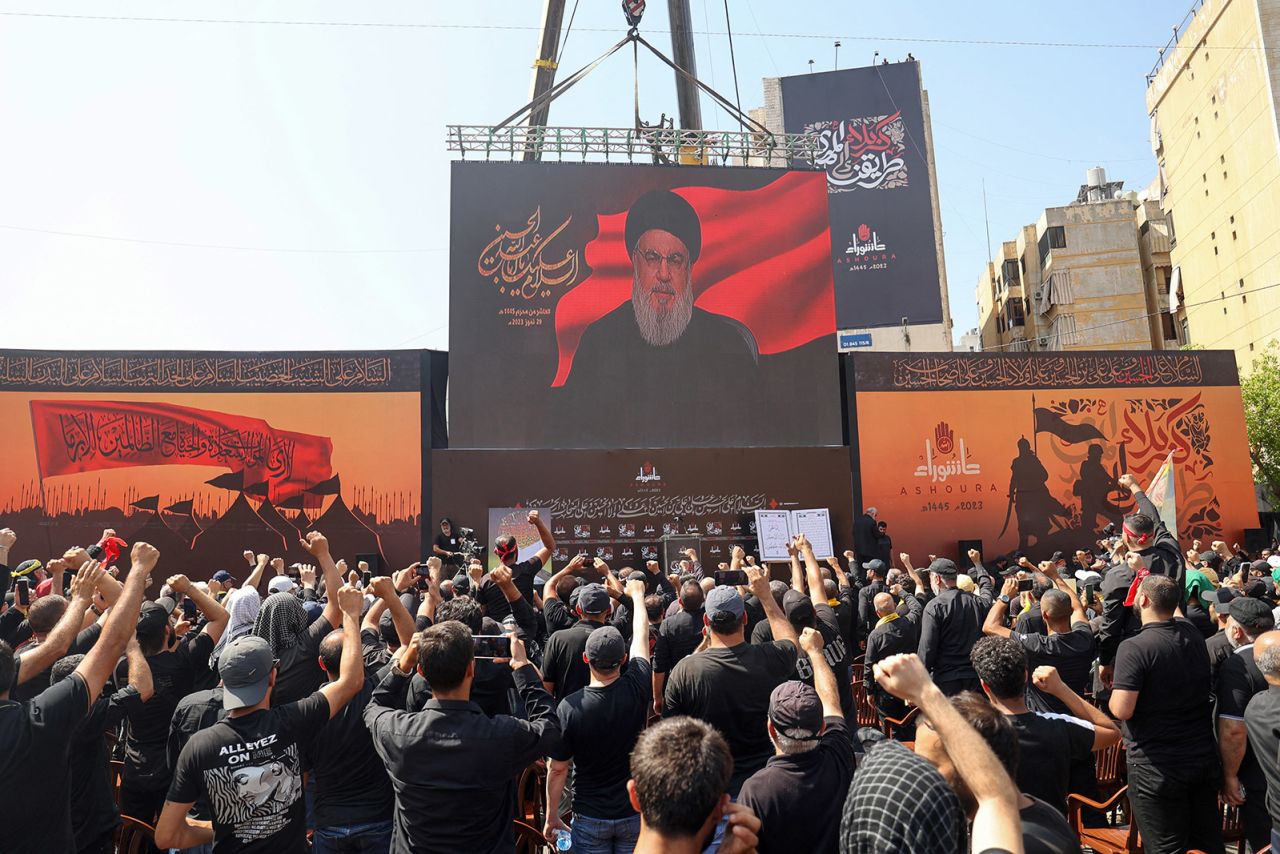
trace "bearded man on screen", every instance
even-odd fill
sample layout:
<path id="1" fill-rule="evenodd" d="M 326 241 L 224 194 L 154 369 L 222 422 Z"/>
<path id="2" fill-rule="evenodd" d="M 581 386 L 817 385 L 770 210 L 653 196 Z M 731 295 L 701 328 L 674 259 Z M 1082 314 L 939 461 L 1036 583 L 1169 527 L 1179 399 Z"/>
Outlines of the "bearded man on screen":
<path id="1" fill-rule="evenodd" d="M 632 299 L 590 325 L 582 335 L 565 388 L 582 395 L 582 402 L 591 407 L 609 406 L 612 395 L 628 411 L 677 416 L 688 426 L 699 401 L 705 406 L 708 383 L 718 387 L 717 396 L 747 391 L 758 362 L 758 348 L 753 333 L 736 320 L 695 307 L 694 271 L 702 246 L 702 225 L 691 203 L 672 191 L 651 191 L 636 199 L 627 214 L 624 238 L 633 269 Z M 615 411 L 609 417 L 616 418 L 623 412 Z"/>

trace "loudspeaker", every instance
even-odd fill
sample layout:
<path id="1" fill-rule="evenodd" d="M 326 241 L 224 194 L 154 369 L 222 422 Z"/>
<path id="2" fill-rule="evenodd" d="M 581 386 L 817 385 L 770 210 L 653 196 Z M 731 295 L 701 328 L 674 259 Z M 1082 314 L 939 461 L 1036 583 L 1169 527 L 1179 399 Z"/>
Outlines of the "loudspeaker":
<path id="1" fill-rule="evenodd" d="M 1245 528 L 1243 534 L 1243 549 L 1251 556 L 1256 555 L 1263 550 L 1270 546 L 1270 538 L 1266 529 L 1260 528 Z"/>
<path id="2" fill-rule="evenodd" d="M 986 556 L 983 552 L 983 541 L 980 539 L 966 539 L 958 541 L 957 565 L 962 569 L 966 570 L 972 568 L 973 564 L 968 555 L 969 549 L 976 549 L 982 556 L 985 561 Z"/>

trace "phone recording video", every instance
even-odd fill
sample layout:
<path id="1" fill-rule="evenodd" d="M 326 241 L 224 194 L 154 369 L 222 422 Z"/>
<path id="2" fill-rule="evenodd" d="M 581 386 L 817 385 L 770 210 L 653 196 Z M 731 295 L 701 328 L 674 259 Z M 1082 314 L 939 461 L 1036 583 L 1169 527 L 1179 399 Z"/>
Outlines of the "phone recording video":
<path id="1" fill-rule="evenodd" d="M 361 588 L 368 588 L 371 582 L 373 575 L 372 571 L 366 570 L 361 573 Z"/>
<path id="2" fill-rule="evenodd" d="M 510 647 L 510 639 L 503 635 L 473 635 L 474 657 L 480 659 L 510 658 L 511 654 Z"/>
<path id="3" fill-rule="evenodd" d="M 739 586 L 748 584 L 747 573 L 743 570 L 717 570 L 714 574 L 715 586 Z"/>
<path id="4" fill-rule="evenodd" d="M 198 612 L 195 602 L 189 598 L 184 598 L 181 603 L 181 609 L 185 620 L 192 621 L 196 619 Z"/>
<path id="5" fill-rule="evenodd" d="M 1030 592 L 1033 588 L 1033 578 L 1025 578 L 1018 581 L 1018 592 L 1021 593 Z"/>
<path id="6" fill-rule="evenodd" d="M 15 581 L 15 600 L 21 607 L 29 607 L 31 602 L 30 589 L 30 583 L 28 579 L 23 578 Z"/>

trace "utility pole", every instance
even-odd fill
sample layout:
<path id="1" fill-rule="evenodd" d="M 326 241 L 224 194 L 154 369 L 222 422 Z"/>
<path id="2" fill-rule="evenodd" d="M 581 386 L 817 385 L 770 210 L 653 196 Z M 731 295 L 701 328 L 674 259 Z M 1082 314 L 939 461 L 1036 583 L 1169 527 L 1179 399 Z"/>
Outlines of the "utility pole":
<path id="1" fill-rule="evenodd" d="M 672 57 L 675 64 L 686 71 L 693 79 L 697 77 L 696 61 L 689 0 L 668 0 L 672 45 Z M 702 123 L 698 89 L 694 82 L 675 71 L 680 123 L 682 129 L 702 130 Z"/>
<path id="2" fill-rule="evenodd" d="M 557 67 L 557 59 L 565 0 L 544 0 L 544 9 L 542 30 L 538 57 L 535 61 L 530 101 L 537 99 L 553 88 Z M 548 119 L 550 102 L 535 109 L 530 115 L 528 121 L 528 128 L 545 127 Z M 541 151 L 539 146 L 527 146 L 524 155 L 524 161 L 536 161 L 540 159 Z"/>

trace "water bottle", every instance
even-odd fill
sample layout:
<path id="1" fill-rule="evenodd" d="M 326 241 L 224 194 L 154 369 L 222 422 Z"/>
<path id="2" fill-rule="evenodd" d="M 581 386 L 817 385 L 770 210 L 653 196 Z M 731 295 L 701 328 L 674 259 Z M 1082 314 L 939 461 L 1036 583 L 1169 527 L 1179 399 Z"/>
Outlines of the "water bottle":
<path id="1" fill-rule="evenodd" d="M 556 851 L 571 851 L 572 843 L 571 831 L 564 829 L 558 829 L 555 834 L 556 846 Z"/>

